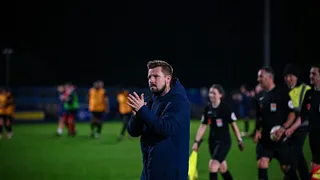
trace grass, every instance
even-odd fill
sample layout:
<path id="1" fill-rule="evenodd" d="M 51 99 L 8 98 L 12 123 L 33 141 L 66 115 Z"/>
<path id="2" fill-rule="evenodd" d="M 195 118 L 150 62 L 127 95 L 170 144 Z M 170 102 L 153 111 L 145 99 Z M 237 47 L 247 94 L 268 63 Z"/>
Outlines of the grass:
<path id="1" fill-rule="evenodd" d="M 77 124 L 78 134 L 75 138 L 64 136 L 59 138 L 51 136 L 56 132 L 56 124 L 18 124 L 14 126 L 14 137 L 10 140 L 3 138 L 0 142 L 0 178 L 6 180 L 53 180 L 57 179 L 80 180 L 139 180 L 142 165 L 140 148 L 138 139 L 126 140 L 117 143 L 117 137 L 121 128 L 121 123 L 104 123 L 103 132 L 101 139 L 93 139 L 89 138 L 89 124 Z M 239 151 L 234 140 L 232 148 L 227 158 L 229 168 L 234 178 L 238 180 L 252 180 L 257 179 L 257 172 L 255 154 L 255 145 L 250 138 L 244 140 L 246 147 L 244 152 Z M 208 165 L 209 155 L 206 141 L 202 146 L 199 152 L 198 168 L 200 180 L 204 180 L 208 179 Z M 278 162 L 274 160 L 270 166 L 269 175 L 269 179 L 275 180 L 282 179 L 282 174 L 279 168 Z M 192 143 L 200 121 L 192 121 L 191 142 Z M 305 150 L 306 157 L 310 162 L 310 153 L 308 145 L 306 141 Z M 243 125 L 239 120 L 240 129 Z"/>

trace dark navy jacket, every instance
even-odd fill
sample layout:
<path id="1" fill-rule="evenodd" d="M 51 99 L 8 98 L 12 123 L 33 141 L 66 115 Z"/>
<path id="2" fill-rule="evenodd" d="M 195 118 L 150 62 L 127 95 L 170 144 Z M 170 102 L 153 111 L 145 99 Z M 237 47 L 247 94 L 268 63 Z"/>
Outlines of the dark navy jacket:
<path id="1" fill-rule="evenodd" d="M 172 80 L 171 90 L 165 96 L 153 96 L 150 101 L 137 112 L 136 118 L 131 118 L 128 125 L 128 133 L 132 136 L 137 137 L 141 136 L 140 141 L 143 158 L 143 170 L 141 176 L 141 180 L 184 180 L 188 179 L 189 140 L 190 136 L 190 105 L 184 88 L 178 80 Z"/>

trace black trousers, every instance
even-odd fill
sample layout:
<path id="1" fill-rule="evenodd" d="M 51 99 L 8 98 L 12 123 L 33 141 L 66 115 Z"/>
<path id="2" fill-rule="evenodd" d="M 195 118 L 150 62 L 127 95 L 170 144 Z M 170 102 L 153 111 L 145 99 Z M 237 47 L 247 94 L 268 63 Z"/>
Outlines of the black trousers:
<path id="1" fill-rule="evenodd" d="M 296 173 L 298 170 L 300 178 L 301 179 L 311 179 L 310 174 L 308 168 L 307 162 L 304 155 L 303 150 L 304 143 L 308 134 L 307 131 L 298 129 L 288 140 L 288 141 L 290 148 L 290 164 L 291 166 L 290 170 Z M 290 178 L 292 179 L 297 179 L 298 176 L 294 177 Z"/>

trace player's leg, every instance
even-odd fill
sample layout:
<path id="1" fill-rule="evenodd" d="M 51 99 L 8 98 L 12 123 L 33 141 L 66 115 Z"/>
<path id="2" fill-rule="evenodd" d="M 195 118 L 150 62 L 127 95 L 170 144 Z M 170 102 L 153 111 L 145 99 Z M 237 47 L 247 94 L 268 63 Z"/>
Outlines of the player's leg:
<path id="1" fill-rule="evenodd" d="M 250 122 L 249 121 L 248 112 L 245 112 L 244 123 L 245 124 L 244 133 L 243 135 L 246 137 L 249 136 L 249 124 Z M 247 111 L 246 109 L 245 111 Z"/>
<path id="2" fill-rule="evenodd" d="M 256 149 L 257 156 L 258 162 L 257 160 L 258 172 L 258 179 L 261 180 L 268 180 L 268 171 L 270 160 L 273 156 L 273 152 L 274 153 L 272 149 L 266 145 L 265 145 L 258 143 Z"/>
<path id="3" fill-rule="evenodd" d="M 65 117 L 62 113 L 59 117 L 58 123 L 57 134 L 59 136 L 61 136 L 63 134 L 63 130 L 65 125 Z"/>
<path id="4" fill-rule="evenodd" d="M 217 180 L 218 176 L 217 172 L 218 172 L 220 164 L 217 160 L 214 160 L 216 156 L 219 149 L 219 144 L 215 143 L 213 143 L 209 138 L 209 152 L 211 156 L 211 158 L 208 165 L 209 173 L 209 180 Z"/>
<path id="5" fill-rule="evenodd" d="M 103 120 L 103 114 L 104 116 L 103 112 L 98 112 L 96 117 L 97 131 L 96 136 L 94 137 L 99 138 L 101 135 L 102 126 Z"/>
<path id="6" fill-rule="evenodd" d="M 212 159 L 210 159 L 209 164 L 209 173 L 210 171 L 209 176 L 209 180 L 216 180 L 218 179 L 218 175 L 217 173 L 219 169 L 220 165 L 220 162 L 216 160 Z"/>
<path id="7" fill-rule="evenodd" d="M 69 135 L 74 136 L 75 134 L 75 123 L 76 111 L 72 110 L 68 112 L 68 118 L 67 116 L 68 125 Z"/>
<path id="8" fill-rule="evenodd" d="M 130 114 L 124 114 L 120 116 L 122 117 L 121 118 L 123 122 L 122 128 L 120 134 L 119 139 L 123 139 L 124 136 L 127 128 L 128 123 L 130 118 Z"/>
<path id="9" fill-rule="evenodd" d="M 227 168 L 226 159 L 227 155 L 230 150 L 231 146 L 231 142 L 227 142 L 223 144 L 220 144 L 219 150 L 216 153 L 215 157 L 214 157 L 220 164 L 219 168 L 219 172 L 220 172 L 224 180 L 231 180 L 233 179 L 230 172 Z"/>
<path id="10" fill-rule="evenodd" d="M 293 145 L 293 150 L 297 152 L 296 154 L 298 155 L 294 156 L 290 156 L 293 158 L 298 160 L 297 161 L 296 167 L 294 167 L 292 168 L 297 168 L 297 169 L 299 173 L 300 179 L 311 179 L 310 176 L 310 175 L 307 162 L 304 155 L 303 148 L 305 140 L 307 136 L 307 132 L 305 131 L 297 131 L 296 134 L 295 142 Z M 294 164 L 292 164 L 292 166 L 296 165 Z"/>
<path id="11" fill-rule="evenodd" d="M 298 144 L 299 142 L 299 140 L 297 132 L 295 132 L 286 142 L 289 146 L 290 147 L 289 154 L 289 162 L 290 166 L 288 167 L 291 172 L 287 174 L 292 174 L 292 177 L 286 177 L 286 179 L 298 180 L 296 179 L 298 178 L 297 174 L 298 160 L 300 160 L 296 157 L 299 157 L 302 150 L 300 148 Z M 285 172 L 285 164 L 282 168 L 281 166 L 283 172 Z"/>
<path id="12" fill-rule="evenodd" d="M 292 163 L 297 163 L 297 157 L 295 157 L 295 161 L 292 161 L 292 150 L 288 142 L 284 142 L 282 143 L 277 145 L 277 146 L 275 149 L 275 156 L 278 160 L 280 164 L 282 172 L 283 172 L 285 176 L 284 179 L 287 180 L 298 180 L 297 172 L 297 168 L 293 167 L 294 169 L 293 171 L 292 168 Z M 296 166 L 298 165 L 293 165 Z"/>
<path id="13" fill-rule="evenodd" d="M 217 180 L 217 174 L 219 170 L 221 163 L 224 161 L 229 150 L 227 149 L 230 149 L 230 144 L 229 147 L 220 143 L 216 143 L 214 142 L 209 144 L 209 149 L 211 157 L 211 158 L 209 162 L 209 180 Z M 210 140 L 209 141 L 210 143 Z M 225 152 L 226 151 L 228 152 Z"/>
<path id="14" fill-rule="evenodd" d="M 305 156 L 303 150 L 301 150 L 301 152 L 298 158 L 298 171 L 300 179 L 311 179 L 309 171 L 308 164 L 305 158 Z"/>
<path id="15" fill-rule="evenodd" d="M 91 125 L 90 126 L 91 132 L 90 136 L 93 137 L 95 136 L 95 129 L 97 125 L 97 121 L 96 116 L 97 116 L 95 112 L 91 112 L 91 117 L 92 115 L 91 120 Z"/>
<path id="16" fill-rule="evenodd" d="M 3 130 L 4 124 L 4 120 L 2 115 L 0 115 L 0 139 L 2 139 Z"/>
<path id="17" fill-rule="evenodd" d="M 219 171 L 221 174 L 224 180 L 233 180 L 233 178 L 227 167 L 227 163 L 225 159 L 220 165 L 219 170 Z"/>
<path id="18" fill-rule="evenodd" d="M 7 133 L 8 140 L 9 139 L 11 139 L 13 134 L 12 129 L 13 131 L 12 126 L 12 116 L 8 115 L 5 117 L 5 125 Z"/>
<path id="19" fill-rule="evenodd" d="M 126 121 L 125 123 L 126 119 L 126 116 L 124 114 L 120 114 L 120 117 L 122 121 L 122 126 L 119 137 L 118 136 L 118 140 L 122 140 L 124 137 L 126 129 Z"/>

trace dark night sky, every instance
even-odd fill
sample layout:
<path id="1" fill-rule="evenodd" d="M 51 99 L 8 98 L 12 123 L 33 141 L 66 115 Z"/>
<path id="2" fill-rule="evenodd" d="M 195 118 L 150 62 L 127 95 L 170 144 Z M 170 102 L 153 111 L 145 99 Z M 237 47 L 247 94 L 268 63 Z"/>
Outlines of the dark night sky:
<path id="1" fill-rule="evenodd" d="M 262 66 L 263 54 L 263 1 L 257 0 L 240 1 L 220 0 L 219 1 L 197 2 L 149 1 L 151 2 L 125 1 L 100 2 L 80 1 L 61 4 L 45 2 L 35 3 L 25 1 L 1 7 L 5 17 L 2 21 L 2 39 L 0 43 L 1 49 L 5 47 L 12 47 L 15 51 L 11 64 L 11 82 L 12 86 L 31 85 L 53 85 L 67 80 L 79 85 L 89 85 L 96 79 L 103 79 L 106 85 L 113 86 L 119 84 L 142 87 L 146 85 L 146 62 L 155 59 L 165 59 L 174 66 L 175 74 L 188 87 L 194 87 L 207 86 L 213 83 L 220 83 L 228 87 L 237 87 L 244 82 L 251 84 L 255 83 L 257 69 Z M 272 52 L 271 59 L 273 67 L 280 76 L 286 63 L 291 62 L 299 62 L 303 64 L 303 70 L 308 70 L 308 65 L 319 59 L 316 28 L 319 15 L 314 13 L 320 9 L 320 2 L 315 0 L 305 2 L 283 1 L 273 1 L 271 6 L 272 12 Z M 2 55 L 0 61 L 3 82 L 4 59 Z"/>

